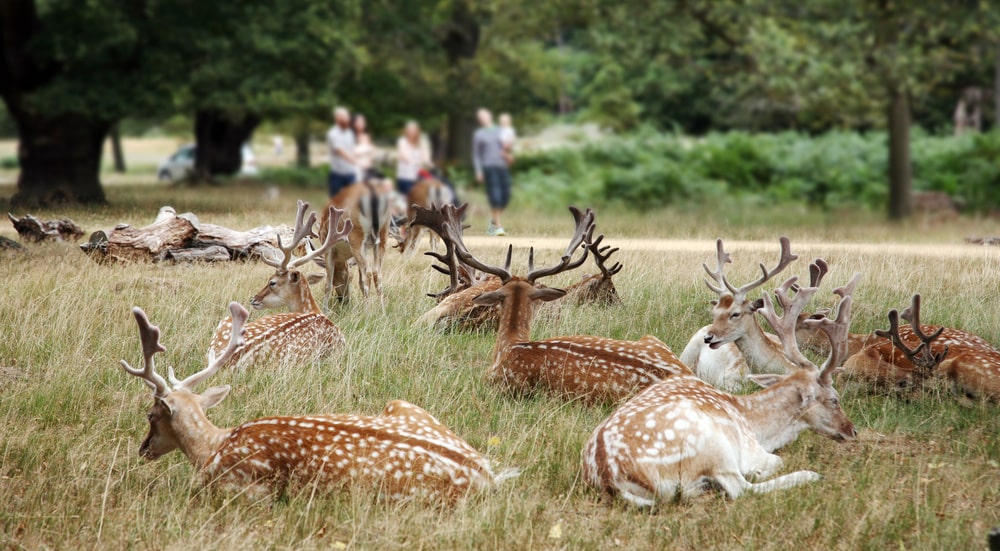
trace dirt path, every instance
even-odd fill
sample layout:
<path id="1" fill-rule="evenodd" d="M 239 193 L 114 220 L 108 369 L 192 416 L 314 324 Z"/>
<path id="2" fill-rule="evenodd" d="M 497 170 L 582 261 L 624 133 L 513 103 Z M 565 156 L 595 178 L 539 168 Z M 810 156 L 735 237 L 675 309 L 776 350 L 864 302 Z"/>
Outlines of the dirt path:
<path id="1" fill-rule="evenodd" d="M 793 249 L 797 252 L 820 251 L 851 252 L 874 255 L 888 253 L 895 255 L 924 256 L 955 258 L 993 258 L 1000 259 L 1000 247 L 976 245 L 963 243 L 949 244 L 852 243 L 794 242 Z M 613 239 L 605 242 L 626 251 L 675 252 L 689 252 L 710 254 L 714 252 L 714 244 L 707 240 L 654 239 Z M 567 244 L 566 238 L 544 237 L 500 237 L 470 236 L 463 239 L 471 249 L 480 248 L 500 248 L 511 244 L 516 248 L 524 248 L 533 247 L 537 249 L 554 250 L 564 249 Z M 726 250 L 760 250 L 769 251 L 775 249 L 776 241 L 732 241 L 726 240 Z"/>

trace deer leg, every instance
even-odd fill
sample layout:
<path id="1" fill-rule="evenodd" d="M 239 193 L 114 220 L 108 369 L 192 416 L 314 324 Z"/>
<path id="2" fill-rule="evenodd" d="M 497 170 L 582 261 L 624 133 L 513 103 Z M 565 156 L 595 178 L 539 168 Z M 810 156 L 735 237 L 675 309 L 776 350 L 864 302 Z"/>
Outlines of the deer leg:
<path id="1" fill-rule="evenodd" d="M 806 483 L 818 481 L 822 478 L 817 472 L 803 470 L 780 476 L 762 483 L 749 484 L 749 489 L 755 493 L 767 493 L 773 491 L 786 489 L 801 485 Z"/>
<path id="2" fill-rule="evenodd" d="M 372 283 L 377 294 L 381 295 L 382 293 L 381 277 L 382 271 L 382 262 L 385 252 L 385 246 L 386 240 L 384 236 L 379 243 L 373 247 Z"/>

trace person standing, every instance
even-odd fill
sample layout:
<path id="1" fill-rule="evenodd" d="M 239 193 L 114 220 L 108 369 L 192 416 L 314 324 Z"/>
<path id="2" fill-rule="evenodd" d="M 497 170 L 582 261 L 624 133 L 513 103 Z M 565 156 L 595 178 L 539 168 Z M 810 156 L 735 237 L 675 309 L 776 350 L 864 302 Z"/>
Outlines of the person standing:
<path id="1" fill-rule="evenodd" d="M 356 177 L 357 181 L 368 181 L 372 176 L 372 170 L 375 153 L 375 148 L 367 129 L 367 122 L 365 116 L 356 112 L 352 126 L 354 132 L 356 144 L 354 150 L 354 162 L 356 169 Z"/>
<path id="2" fill-rule="evenodd" d="M 502 236 L 507 234 L 501 223 L 501 217 L 511 198 L 511 179 L 508 162 L 499 130 L 493 123 L 491 111 L 481 107 L 477 112 L 477 119 L 480 125 L 473 137 L 473 162 L 477 182 L 484 183 L 493 215 L 487 231 L 490 236 Z"/>
<path id="3" fill-rule="evenodd" d="M 329 151 L 330 169 L 328 184 L 330 197 L 334 196 L 344 188 L 354 183 L 357 177 L 354 155 L 356 144 L 354 133 L 350 126 L 350 113 L 345 107 L 335 107 L 334 112 L 334 124 L 328 132 L 326 139 Z"/>
<path id="4" fill-rule="evenodd" d="M 517 137 L 516 131 L 512 124 L 512 119 L 510 113 L 501 113 L 498 118 L 500 138 L 504 149 L 505 156 L 508 166 L 512 165 L 514 161 L 514 148 Z"/>
<path id="5" fill-rule="evenodd" d="M 397 160 L 396 183 L 398 192 L 405 197 L 418 180 L 420 170 L 430 165 L 429 152 L 421 145 L 421 131 L 418 123 L 412 120 L 406 123 L 403 133 L 397 143 Z"/>

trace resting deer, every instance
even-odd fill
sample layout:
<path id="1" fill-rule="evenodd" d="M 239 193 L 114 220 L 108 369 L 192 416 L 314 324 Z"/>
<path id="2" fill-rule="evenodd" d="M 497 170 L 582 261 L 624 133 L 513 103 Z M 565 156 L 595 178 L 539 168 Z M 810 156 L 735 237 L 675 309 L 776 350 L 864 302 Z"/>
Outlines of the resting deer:
<path id="1" fill-rule="evenodd" d="M 808 428 L 836 440 L 855 438 L 856 428 L 840 407 L 839 396 L 833 385 L 833 376 L 842 360 L 851 311 L 851 297 L 843 287 L 835 292 L 842 296 L 835 319 L 814 319 L 807 322 L 827 334 L 831 344 L 831 353 L 820 369 L 800 352 L 795 337 L 795 320 L 818 288 L 798 286 L 796 276 L 785 281 L 774 293 L 783 313 L 779 317 L 767 294 L 759 311 L 774 328 L 788 361 L 797 367 L 788 375 L 752 374 L 750 379 L 767 388 L 750 395 L 731 395 L 692 375 L 675 376 L 653 385 L 624 404 L 594 430 L 583 451 L 583 477 L 589 484 L 611 495 L 617 495 L 637 506 L 653 506 L 657 501 L 699 495 L 707 478 L 715 482 L 733 499 L 748 491 L 759 493 L 788 488 L 819 479 L 819 475 L 811 471 L 792 472 L 760 483 L 747 480 L 768 478 L 782 467 L 782 459 L 771 452 L 795 440 L 800 432 Z"/>
<path id="2" fill-rule="evenodd" d="M 401 253 L 411 256 L 415 251 L 423 229 L 423 225 L 413 223 L 417 213 L 416 208 L 430 209 L 447 204 L 453 204 L 455 200 L 454 194 L 449 187 L 436 178 L 423 178 L 416 183 L 407 195 L 407 216 L 410 221 L 405 237 L 399 247 Z M 432 230 L 429 234 L 430 246 L 432 251 L 437 251 L 437 235 Z"/>
<path id="3" fill-rule="evenodd" d="M 613 276 L 621 271 L 622 267 L 621 262 L 616 262 L 609 267 L 607 263 L 610 257 L 620 249 L 609 246 L 601 246 L 604 235 L 593 238 L 591 229 L 591 234 L 587 236 L 586 245 L 600 272 L 599 274 L 586 275 L 582 280 L 566 288 L 568 297 L 574 297 L 577 304 L 595 304 L 607 306 L 621 304 L 621 300 L 613 281 Z"/>
<path id="4" fill-rule="evenodd" d="M 325 216 L 334 220 L 326 229 L 324 242 L 320 247 L 299 258 L 294 258 L 294 251 L 303 242 L 308 242 L 316 217 L 315 211 L 305 218 L 309 204 L 299 200 L 293 239 L 286 246 L 278 235 L 278 258 L 261 257 L 265 263 L 275 268 L 275 272 L 264 287 L 249 301 L 255 309 L 287 307 L 289 311 L 265 316 L 247 325 L 244 345 L 234 352 L 229 366 L 243 368 L 266 359 L 275 361 L 282 365 L 291 365 L 309 361 L 324 356 L 345 345 L 345 339 L 339 328 L 323 313 L 312 295 L 310 284 L 323 276 L 307 275 L 296 269 L 316 259 L 352 231 L 352 222 L 348 220 L 341 221 L 344 212 L 329 206 Z M 218 325 L 211 342 L 209 354 L 221 355 L 231 338 L 233 320 L 226 318 Z"/>
<path id="5" fill-rule="evenodd" d="M 261 418 L 230 429 L 216 428 L 206 416 L 204 411 L 219 404 L 230 392 L 230 386 L 212 387 L 199 394 L 194 389 L 221 368 L 242 345 L 242 329 L 249 313 L 235 302 L 230 305 L 233 323 L 230 341 L 219 357 L 211 356 L 207 367 L 179 382 L 169 367 L 167 380 L 155 371 L 154 355 L 163 351 L 159 328 L 152 325 L 140 307 L 132 310 L 138 325 L 144 361 L 144 369 L 135 369 L 122 359 L 123 370 L 145 381 L 153 390 L 154 404 L 148 415 L 150 429 L 138 452 L 150 461 L 179 448 L 208 484 L 258 497 L 281 494 L 290 483 L 297 487 L 348 488 L 353 485 L 378 489 L 383 496 L 396 499 L 414 496 L 451 500 L 515 475 L 515 470 L 493 475 L 489 461 L 426 411 L 405 401 L 391 401 L 379 417 L 348 414 Z"/>
<path id="6" fill-rule="evenodd" d="M 349 295 L 349 261 L 353 258 L 357 264 L 359 275 L 359 285 L 363 296 L 367 297 L 373 288 L 380 295 L 382 291 L 381 268 L 388 237 L 390 216 L 388 199 L 369 182 L 365 181 L 346 187 L 330 200 L 330 206 L 344 210 L 353 224 L 346 243 L 340 243 L 325 252 L 322 263 L 327 271 L 326 297 L 328 301 L 335 296 L 338 301 L 347 302 Z M 328 224 L 328 218 L 325 212 L 321 218 L 320 232 L 324 233 Z M 370 265 L 366 254 L 370 249 L 372 256 Z"/>
<path id="7" fill-rule="evenodd" d="M 410 227 L 424 227 L 440 237 L 446 247 L 443 254 L 432 251 L 424 253 L 438 260 L 443 265 L 431 265 L 434 269 L 449 276 L 449 285 L 442 292 L 429 295 L 439 303 L 416 320 L 417 325 L 440 326 L 464 330 L 494 330 L 499 320 L 499 307 L 495 305 L 486 306 L 474 304 L 474 299 L 483 293 L 497 290 L 501 284 L 499 278 L 493 275 L 480 275 L 477 270 L 459 261 L 456 255 L 454 243 L 445 230 L 445 224 L 452 224 L 460 234 L 464 227 L 461 222 L 468 204 L 466 203 L 456 207 L 451 205 L 434 205 L 431 209 L 415 205 Z"/>
<path id="8" fill-rule="evenodd" d="M 717 267 L 715 271 L 703 264 L 705 270 L 715 283 L 705 281 L 707 286 L 720 297 L 712 303 L 713 324 L 700 329 L 690 340 L 681 355 L 681 360 L 703 379 L 720 388 L 731 390 L 738 387 L 749 372 L 786 373 L 795 367 L 792 361 L 786 357 L 779 342 L 765 333 L 756 318 L 755 313 L 761 306 L 763 302 L 750 300 L 747 295 L 787 268 L 798 256 L 791 252 L 789 239 L 783 236 L 779 239 L 781 250 L 780 257 L 776 265 L 769 270 L 761 263 L 762 276 L 756 280 L 737 288 L 730 283 L 724 274 L 725 264 L 731 262 L 730 255 L 724 251 L 722 238 L 717 240 Z M 822 278 L 826 270 L 825 262 L 818 259 L 810 269 L 816 270 L 814 277 Z"/>
<path id="9" fill-rule="evenodd" d="M 873 335 L 856 335 L 859 339 L 864 338 L 867 343 L 859 352 L 845 360 L 844 367 L 847 375 L 891 388 L 918 388 L 925 379 L 940 377 L 949 381 L 961 392 L 970 396 L 1000 400 L 1000 351 L 978 336 L 961 330 L 939 326 L 920 324 L 921 296 L 917 294 L 912 297 L 911 306 L 900 316 L 894 308 L 888 315 L 890 326 L 888 331 L 876 330 Z M 899 325 L 899 317 L 909 322 L 909 325 Z"/>
<path id="10" fill-rule="evenodd" d="M 538 280 L 577 268 L 586 260 L 589 251 L 585 250 L 578 260 L 572 257 L 593 226 L 593 214 L 589 209 L 584 213 L 570 207 L 576 222 L 575 231 L 566 250 L 558 264 L 547 268 L 535 268 L 533 250 L 529 251 L 528 273 L 524 278 L 513 276 L 510 271 L 511 251 L 509 246 L 504 267 L 488 265 L 475 258 L 464 245 L 458 225 L 453 217 L 444 228 L 459 259 L 473 268 L 500 278 L 500 289 L 478 295 L 473 302 L 482 305 L 499 304 L 501 309 L 497 340 L 493 353 L 493 364 L 486 374 L 489 381 L 515 393 L 529 394 L 540 388 L 558 396 L 590 402 L 615 402 L 630 396 L 639 389 L 678 373 L 691 373 L 661 340 L 648 335 L 637 341 L 626 341 L 590 336 L 575 335 L 530 342 L 530 329 L 534 303 L 559 299 L 567 293 L 562 289 L 537 287 Z"/>

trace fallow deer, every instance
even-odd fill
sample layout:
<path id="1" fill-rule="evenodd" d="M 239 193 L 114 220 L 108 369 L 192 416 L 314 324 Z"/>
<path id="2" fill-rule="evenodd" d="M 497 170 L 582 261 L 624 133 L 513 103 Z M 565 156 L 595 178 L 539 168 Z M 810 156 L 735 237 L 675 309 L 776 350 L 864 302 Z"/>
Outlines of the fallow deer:
<path id="1" fill-rule="evenodd" d="M 703 379 L 716 386 L 728 390 L 736 389 L 750 372 L 761 373 L 787 373 L 796 366 L 782 353 L 782 347 L 778 340 L 765 333 L 756 318 L 755 313 L 762 304 L 760 300 L 750 300 L 747 295 L 787 268 L 798 256 L 791 252 L 789 239 L 783 235 L 779 240 L 781 251 L 778 263 L 769 270 L 761 263 L 762 276 L 756 280 L 737 288 L 730 283 L 724 274 L 725 264 L 732 261 L 730 255 L 724 251 L 722 238 L 717 240 L 717 267 L 715 271 L 703 264 L 705 270 L 715 283 L 705 280 L 706 285 L 720 297 L 712 303 L 713 324 L 700 329 L 690 340 L 681 355 L 681 360 Z M 822 278 L 826 270 L 825 261 L 817 260 L 810 268 L 814 277 Z"/>
<path id="2" fill-rule="evenodd" d="M 357 264 L 359 275 L 359 285 L 363 296 L 367 297 L 373 288 L 378 295 L 382 292 L 381 269 L 387 243 L 389 227 L 389 203 L 387 197 L 379 192 L 369 181 L 349 185 L 330 200 L 330 205 L 345 211 L 353 226 L 346 243 L 340 243 L 326 251 L 322 263 L 327 271 L 326 297 L 328 301 L 335 297 L 340 302 L 348 301 L 350 276 L 348 262 L 353 258 Z M 328 224 L 328 218 L 325 213 L 321 218 L 320 232 L 324 233 Z M 370 265 L 366 255 L 370 249 L 372 257 Z"/>
<path id="3" fill-rule="evenodd" d="M 620 249 L 601 245 L 604 235 L 593 238 L 592 229 L 586 240 L 586 245 L 601 273 L 586 275 L 582 280 L 566 288 L 568 298 L 572 296 L 577 304 L 595 304 L 607 306 L 621 304 L 621 300 L 613 281 L 613 276 L 621 271 L 622 267 L 621 262 L 616 262 L 609 267 L 607 263 L 610 257 Z"/>
<path id="4" fill-rule="evenodd" d="M 877 330 L 871 335 L 857 335 L 866 339 L 867 345 L 856 354 L 848 358 L 844 364 L 846 375 L 889 388 L 918 388 L 925 379 L 942 378 L 952 383 L 957 390 L 965 395 L 1000 400 L 1000 352 L 979 336 L 960 330 L 941 326 L 921 324 L 920 319 L 921 296 L 913 295 L 911 306 L 900 316 L 894 308 L 888 314 L 890 327 L 887 331 Z M 899 323 L 899 316 L 910 323 L 902 327 Z"/>
<path id="5" fill-rule="evenodd" d="M 407 195 L 407 216 L 410 221 L 403 241 L 399 246 L 400 252 L 410 257 L 416 250 L 423 229 L 422 225 L 412 223 L 417 213 L 416 208 L 431 209 L 435 206 L 441 206 L 447 204 L 453 204 L 455 200 L 454 194 L 449 187 L 436 178 L 431 177 L 419 180 L 413 187 Z M 431 251 L 437 251 L 436 243 L 437 237 L 436 233 L 432 231 L 429 235 Z"/>
<path id="6" fill-rule="evenodd" d="M 510 271 L 511 251 L 509 246 L 504 267 L 488 265 L 475 258 L 467 249 L 453 219 L 444 227 L 460 260 L 478 270 L 498 277 L 501 283 L 500 289 L 479 295 L 473 302 L 484 305 L 500 304 L 501 310 L 497 341 L 493 353 L 493 363 L 487 374 L 488 380 L 506 390 L 520 394 L 529 394 L 540 388 L 558 396 L 589 402 L 616 402 L 633 395 L 637 390 L 669 377 L 690 372 L 660 339 L 648 335 L 637 341 L 625 341 L 600 337 L 575 335 L 530 342 L 530 328 L 534 303 L 559 299 L 567 293 L 563 289 L 539 288 L 536 284 L 539 279 L 574 269 L 585 261 L 589 252 L 586 248 L 578 260 L 572 257 L 593 227 L 593 213 L 588 209 L 585 213 L 570 207 L 576 222 L 575 232 L 559 263 L 549 268 L 535 268 L 533 250 L 529 251 L 528 273 L 524 278 L 513 276 Z"/>
<path id="7" fill-rule="evenodd" d="M 771 452 L 793 441 L 806 428 L 836 440 L 855 438 L 856 428 L 840 407 L 839 396 L 833 385 L 833 376 L 842 360 L 851 311 L 851 297 L 843 287 L 835 292 L 842 296 L 834 319 L 814 319 L 807 322 L 823 331 L 832 343 L 830 355 L 820 369 L 800 352 L 795 337 L 796 318 L 818 288 L 798 286 L 796 276 L 784 282 L 774 293 L 783 313 L 779 317 L 767 294 L 759 311 L 775 329 L 785 354 L 796 367 L 790 375 L 754 374 L 749 377 L 766 388 L 751 395 L 730 395 L 691 375 L 670 377 L 644 390 L 623 405 L 595 429 L 583 451 L 583 477 L 588 483 L 610 495 L 617 495 L 636 506 L 647 506 L 679 496 L 685 499 L 702 493 L 706 479 L 714 481 L 733 499 L 748 491 L 760 493 L 783 489 L 819 479 L 819 475 L 811 471 L 792 472 L 760 483 L 747 480 L 768 478 L 782 467 L 782 459 Z"/>
<path id="8" fill-rule="evenodd" d="M 255 309 L 287 307 L 289 311 L 265 316 L 247 325 L 244 345 L 232 355 L 230 366 L 243 368 L 266 359 L 282 365 L 290 365 L 316 359 L 344 346 L 345 340 L 340 330 L 321 310 L 310 291 L 310 285 L 316 278 L 297 269 L 321 255 L 352 231 L 352 222 L 348 220 L 341 221 L 344 212 L 330 207 L 325 215 L 334 221 L 326 229 L 325 240 L 320 247 L 299 258 L 294 258 L 294 251 L 303 241 L 308 242 L 316 217 L 315 211 L 305 218 L 309 204 L 299 200 L 293 239 L 286 246 L 278 236 L 278 258 L 262 257 L 264 262 L 276 269 L 264 287 L 249 301 Z M 231 338 L 233 320 L 226 318 L 217 326 L 211 343 L 209 354 L 221 355 Z"/>
<path id="9" fill-rule="evenodd" d="M 515 469 L 494 475 L 489 461 L 425 410 L 401 400 L 389 402 L 380 416 L 366 416 L 347 414 L 270 417 L 249 421 L 231 429 L 214 427 L 204 411 L 219 404 L 230 392 L 230 386 L 211 387 L 198 395 L 194 388 L 218 371 L 242 345 L 242 327 L 249 313 L 235 302 L 230 305 L 233 323 L 229 344 L 219 357 L 211 356 L 207 367 L 179 382 L 169 367 L 166 380 L 155 370 L 154 355 L 166 350 L 160 342 L 160 331 L 139 307 L 132 310 L 139 328 L 144 364 L 143 369 L 135 369 L 122 359 L 121 364 L 125 372 L 140 378 L 153 389 L 154 404 L 148 414 L 150 429 L 139 450 L 139 455 L 151 461 L 180 448 L 207 484 L 228 491 L 242 492 L 254 497 L 278 496 L 290 486 L 341 490 L 353 486 L 377 489 L 384 497 L 399 499 L 413 496 L 450 501 L 517 475 Z"/>

